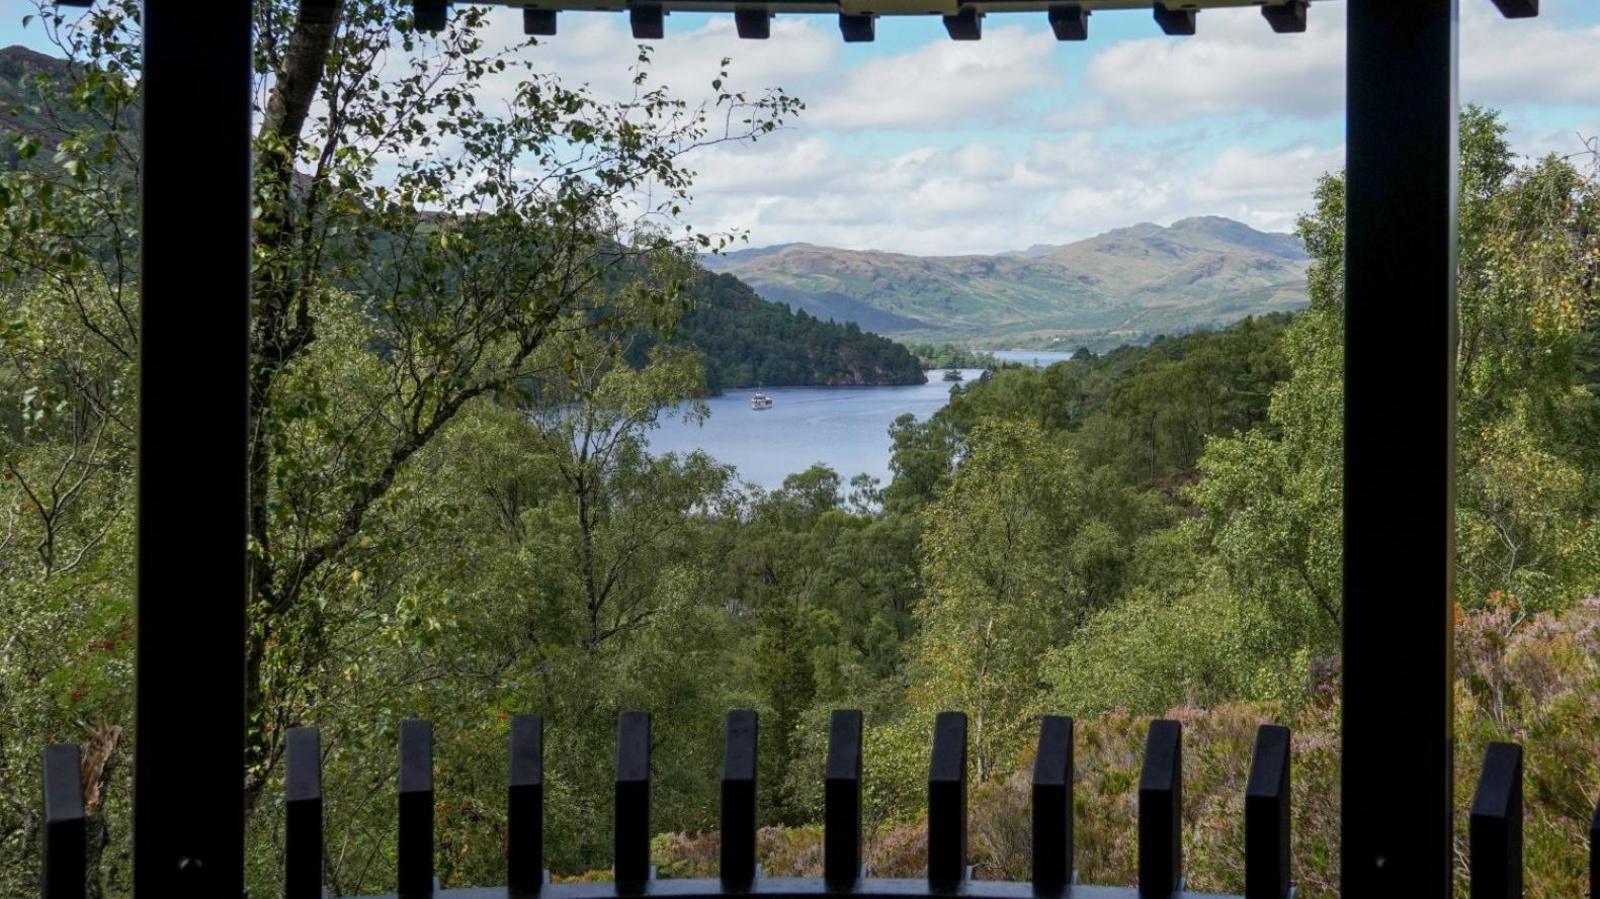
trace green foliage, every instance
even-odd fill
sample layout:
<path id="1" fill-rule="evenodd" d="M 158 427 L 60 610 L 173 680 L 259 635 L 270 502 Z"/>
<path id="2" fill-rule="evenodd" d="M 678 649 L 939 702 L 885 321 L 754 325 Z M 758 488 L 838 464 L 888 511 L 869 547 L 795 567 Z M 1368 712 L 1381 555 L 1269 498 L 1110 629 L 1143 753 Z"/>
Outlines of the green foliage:
<path id="1" fill-rule="evenodd" d="M 1595 396 L 1579 385 L 1573 358 L 1587 323 L 1596 317 L 1595 235 L 1600 226 L 1595 184 L 1561 159 L 1516 166 L 1495 114 L 1469 107 L 1462 120 L 1462 207 L 1458 389 L 1458 582 L 1461 601 L 1474 605 L 1497 592 L 1510 592 L 1544 609 L 1596 590 L 1594 538 L 1596 447 L 1600 442 Z M 1328 176 L 1319 187 L 1317 208 L 1301 222 L 1301 235 L 1315 261 L 1310 276 L 1312 308 L 1292 324 L 1284 346 L 1293 374 L 1273 394 L 1268 430 L 1212 441 L 1200 466 L 1206 477 L 1191 491 L 1211 538 L 1238 590 L 1305 622 L 1306 646 L 1331 652 L 1339 608 L 1343 305 L 1342 244 L 1344 190 L 1341 177 Z"/>
<path id="2" fill-rule="evenodd" d="M 1002 367 L 996 357 L 989 353 L 950 343 L 913 343 L 906 344 L 910 352 L 917 357 L 919 363 L 924 370 L 941 369 L 983 369 L 996 370 Z"/>
<path id="3" fill-rule="evenodd" d="M 1123 346 L 1099 356 L 1084 353 L 1046 368 L 1017 367 L 991 372 L 978 381 L 959 389 L 942 416 L 961 429 L 989 416 L 1032 421 L 1047 429 L 1072 431 L 1070 441 L 1090 468 L 1112 466 L 1127 482 L 1146 485 L 1192 477 L 1207 436 L 1248 430 L 1264 422 L 1270 392 L 1288 371 L 1279 345 L 1288 318 L 1279 314 L 1258 319 L 1248 318 L 1221 331 L 1158 338 L 1147 346 Z"/>

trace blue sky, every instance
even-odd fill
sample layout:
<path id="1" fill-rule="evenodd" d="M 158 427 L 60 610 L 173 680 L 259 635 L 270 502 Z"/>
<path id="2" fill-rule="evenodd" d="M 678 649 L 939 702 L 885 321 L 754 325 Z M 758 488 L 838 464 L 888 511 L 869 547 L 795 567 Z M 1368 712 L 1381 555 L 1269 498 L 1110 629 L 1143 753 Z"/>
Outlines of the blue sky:
<path id="1" fill-rule="evenodd" d="M 809 106 L 792 126 L 752 147 L 708 149 L 693 164 L 701 173 L 690 217 L 697 228 L 744 230 L 753 246 L 793 241 L 930 254 L 993 252 L 1072 240 L 1144 220 L 1166 223 L 1191 215 L 1219 213 L 1271 230 L 1287 230 L 1307 204 L 1316 178 L 1343 161 L 1344 1 L 1314 2 L 1309 32 L 1302 35 L 1274 35 L 1254 8 L 1202 12 L 1197 37 L 1162 36 L 1147 12 L 1095 14 L 1087 43 L 1057 43 L 1040 14 L 990 15 L 981 43 L 951 43 L 936 17 L 884 19 L 875 44 L 843 44 L 832 17 L 779 17 L 770 42 L 739 42 L 728 16 L 674 15 L 655 51 L 654 76 L 687 97 L 704 96 L 719 59 L 730 56 L 735 87 L 782 86 Z M 1538 20 L 1503 21 L 1489 0 L 1462 0 L 1462 98 L 1502 109 L 1517 150 L 1529 155 L 1582 150 L 1578 135 L 1600 135 L 1600 1 L 1545 0 Z M 635 50 L 624 15 L 572 12 L 561 17 L 560 34 L 525 52 L 534 64 L 607 94 L 623 92 Z M 31 1 L 1 0 L 0 43 L 40 44 L 39 30 L 19 27 Z M 494 26 L 510 41 L 520 33 L 520 14 L 497 9 Z M 510 84 L 484 84 L 487 95 L 510 90 Z"/>

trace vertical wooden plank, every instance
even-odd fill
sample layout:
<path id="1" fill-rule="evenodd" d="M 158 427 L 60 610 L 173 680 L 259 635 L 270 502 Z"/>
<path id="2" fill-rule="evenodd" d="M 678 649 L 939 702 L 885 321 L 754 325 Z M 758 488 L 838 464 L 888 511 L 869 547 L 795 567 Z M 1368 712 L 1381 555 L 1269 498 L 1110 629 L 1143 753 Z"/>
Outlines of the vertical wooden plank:
<path id="1" fill-rule="evenodd" d="M 398 895 L 404 899 L 418 899 L 432 895 L 434 887 L 434 825 L 435 803 L 433 779 L 433 742 L 431 725 L 425 721 L 412 719 L 402 722 L 400 732 L 398 867 Z"/>
<path id="2" fill-rule="evenodd" d="M 946 711 L 936 717 L 928 783 L 927 876 L 931 890 L 947 890 L 957 888 L 966 880 L 968 839 L 967 828 L 967 716 L 962 712 Z"/>
<path id="3" fill-rule="evenodd" d="M 284 899 L 322 899 L 323 889 L 324 810 L 321 777 L 320 735 L 316 728 L 298 727 L 289 730 L 286 736 Z"/>
<path id="4" fill-rule="evenodd" d="M 1032 880 L 1035 893 L 1041 895 L 1058 895 L 1071 883 L 1074 865 L 1073 790 L 1074 763 L 1073 752 L 1073 718 L 1060 716 L 1046 716 L 1042 719 L 1032 779 Z"/>
<path id="5" fill-rule="evenodd" d="M 1291 733 L 1288 728 L 1275 725 L 1263 725 L 1258 729 L 1245 799 L 1246 845 L 1246 882 L 1245 899 L 1286 899 L 1291 887 Z"/>
<path id="6" fill-rule="evenodd" d="M 1522 796 L 1523 764 L 1521 747 L 1515 744 L 1496 742 L 1487 746 L 1469 819 L 1469 864 L 1470 894 L 1473 899 L 1521 899 L 1523 892 L 1523 806 Z"/>
<path id="7" fill-rule="evenodd" d="M 519 715 L 511 721 L 507 809 L 507 880 L 509 892 L 514 896 L 534 896 L 541 891 L 544 880 L 544 850 L 543 827 L 544 797 L 543 766 L 543 718 L 538 715 Z"/>
<path id="8" fill-rule="evenodd" d="M 1598 803 L 1591 821 L 1589 832 L 1589 857 L 1590 899 L 1600 899 L 1600 803 Z"/>
<path id="9" fill-rule="evenodd" d="M 724 890 L 739 891 L 748 889 L 754 881 L 756 870 L 758 716 L 754 710 L 736 710 L 728 713 L 726 723 L 724 765 L 721 783 L 721 823 L 720 876 Z"/>
<path id="10" fill-rule="evenodd" d="M 1347 5 L 1347 206 L 1345 240 L 1344 626 L 1341 809 L 1341 885 L 1346 896 L 1446 899 L 1452 890 L 1453 747 L 1452 646 L 1454 544 L 1457 168 L 1457 0 L 1352 0 Z"/>
<path id="11" fill-rule="evenodd" d="M 1139 788 L 1138 856 L 1139 878 L 1138 888 L 1141 899 L 1167 899 L 1180 890 L 1182 877 L 1182 849 L 1181 834 L 1182 776 L 1181 724 L 1171 720 L 1156 720 L 1149 729 Z"/>
<path id="12" fill-rule="evenodd" d="M 81 776 L 80 748 L 74 744 L 56 744 L 45 748 L 43 756 L 43 797 L 44 823 L 42 834 L 41 896 L 45 899 L 83 899 L 86 895 L 86 821 Z"/>
<path id="13" fill-rule="evenodd" d="M 640 890 L 650 879 L 649 850 L 650 829 L 651 717 L 648 712 L 630 711 L 622 713 L 619 719 L 616 767 L 614 820 L 614 876 L 618 890 Z"/>
<path id="14" fill-rule="evenodd" d="M 139 391 L 136 518 L 137 646 L 135 689 L 133 892 L 141 899 L 207 899 L 242 895 L 244 888 L 244 668 L 242 656 L 246 601 L 247 461 L 251 220 L 252 2 L 209 3 L 201 15 L 191 0 L 144 0 L 142 89 Z M 196 427 L 195 410 L 205 409 L 204 427 Z"/>
<path id="15" fill-rule="evenodd" d="M 825 773 L 824 796 L 824 877 L 830 888 L 845 889 L 853 887 L 859 879 L 862 861 L 861 836 L 861 791 L 863 718 L 860 710 L 835 710 L 832 715 Z"/>

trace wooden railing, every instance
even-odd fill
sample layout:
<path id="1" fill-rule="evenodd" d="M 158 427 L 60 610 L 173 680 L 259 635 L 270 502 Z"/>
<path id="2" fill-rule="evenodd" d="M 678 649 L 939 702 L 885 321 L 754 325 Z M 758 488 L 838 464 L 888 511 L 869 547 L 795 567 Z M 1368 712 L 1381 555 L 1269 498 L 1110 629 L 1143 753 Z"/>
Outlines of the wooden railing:
<path id="1" fill-rule="evenodd" d="M 721 791 L 720 878 L 656 880 L 650 863 L 651 717 L 647 712 L 625 712 L 619 718 L 614 804 L 614 879 L 609 882 L 551 883 L 544 867 L 543 719 L 536 715 L 519 716 L 511 722 L 507 796 L 506 887 L 439 889 L 434 872 L 433 736 L 429 722 L 409 719 L 399 729 L 397 893 L 369 899 L 507 899 L 616 899 L 645 896 L 687 899 L 751 895 L 794 899 L 847 895 L 869 899 L 958 896 L 980 899 L 1201 899 L 1184 886 L 1182 845 L 1182 729 L 1176 720 L 1155 720 L 1149 728 L 1138 790 L 1138 883 L 1137 887 L 1079 886 L 1074 869 L 1072 718 L 1048 716 L 1042 720 L 1032 776 L 1032 868 L 1029 882 L 974 880 L 967 853 L 967 718 L 960 712 L 942 712 L 935 722 L 928 785 L 926 879 L 872 878 L 862 861 L 862 713 L 845 709 L 833 712 L 824 777 L 823 878 L 763 877 L 756 862 L 758 720 L 753 710 L 728 713 Z M 1282 726 L 1262 725 L 1257 734 L 1245 798 L 1245 899 L 1291 899 L 1291 733 Z M 1486 752 L 1469 821 L 1471 899 L 1515 899 L 1522 896 L 1522 750 L 1517 744 L 1493 743 Z M 287 734 L 283 876 L 285 899 L 323 899 L 323 799 L 319 732 L 298 727 Z M 82 899 L 85 895 L 85 821 L 77 745 L 55 745 L 44 753 L 43 899 Z M 1591 898 L 1600 899 L 1600 817 L 1598 811 L 1590 840 Z"/>

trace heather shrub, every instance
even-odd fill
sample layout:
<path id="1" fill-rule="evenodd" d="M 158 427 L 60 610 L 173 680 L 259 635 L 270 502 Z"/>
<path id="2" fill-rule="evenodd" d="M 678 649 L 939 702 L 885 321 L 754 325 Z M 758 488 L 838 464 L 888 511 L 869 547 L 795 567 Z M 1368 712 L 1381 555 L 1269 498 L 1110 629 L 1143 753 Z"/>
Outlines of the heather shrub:
<path id="1" fill-rule="evenodd" d="M 1564 613 L 1529 613 L 1512 599 L 1497 595 L 1481 610 L 1462 613 L 1457 622 L 1457 889 L 1466 893 L 1466 823 L 1485 747 L 1492 740 L 1510 740 L 1524 746 L 1526 895 L 1531 899 L 1570 899 L 1587 889 L 1587 826 L 1600 794 L 1600 598 L 1590 598 Z M 1185 704 L 1164 713 L 1184 724 L 1184 865 L 1190 887 L 1199 892 L 1239 894 L 1243 889 L 1244 853 L 1243 799 L 1256 729 L 1262 722 L 1284 723 L 1293 729 L 1293 878 L 1302 899 L 1334 899 L 1338 896 L 1340 702 L 1336 666 L 1324 665 L 1292 708 L 1276 702 L 1233 702 L 1205 708 Z M 1077 722 L 1075 788 L 1076 868 L 1083 883 L 1130 885 L 1137 881 L 1137 786 L 1150 717 L 1114 710 Z M 970 860 L 979 879 L 1026 880 L 1031 862 L 1029 803 L 1032 757 L 1016 758 L 1007 772 L 971 787 L 969 810 Z M 864 851 L 873 876 L 921 877 L 926 866 L 925 817 L 870 826 Z M 758 836 L 758 853 L 768 876 L 821 876 L 821 828 L 765 827 Z M 664 876 L 713 876 L 716 866 L 716 837 L 673 835 L 658 839 L 655 849 Z"/>

